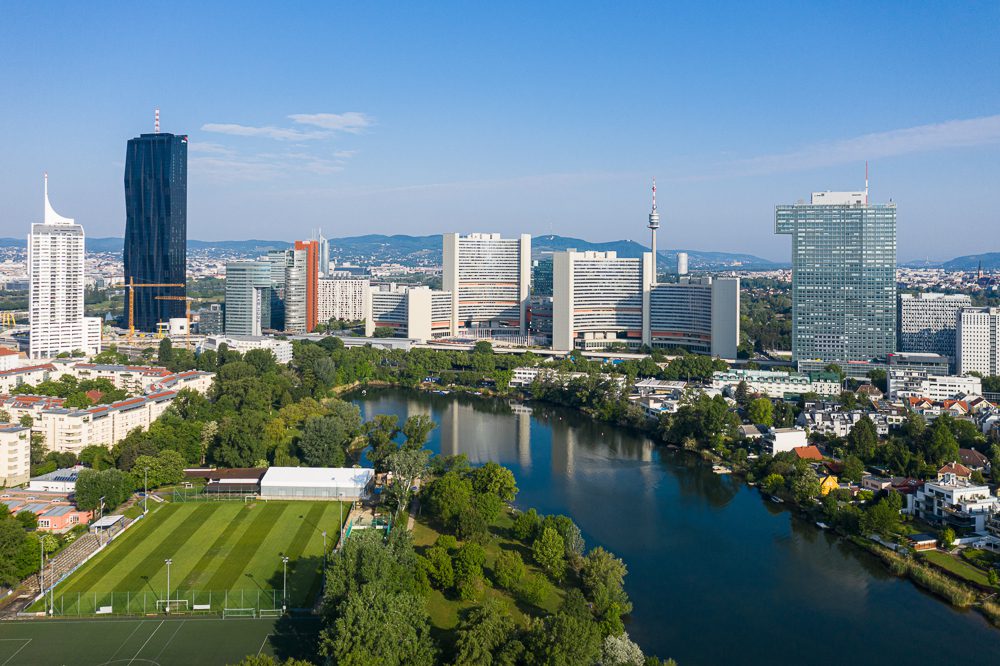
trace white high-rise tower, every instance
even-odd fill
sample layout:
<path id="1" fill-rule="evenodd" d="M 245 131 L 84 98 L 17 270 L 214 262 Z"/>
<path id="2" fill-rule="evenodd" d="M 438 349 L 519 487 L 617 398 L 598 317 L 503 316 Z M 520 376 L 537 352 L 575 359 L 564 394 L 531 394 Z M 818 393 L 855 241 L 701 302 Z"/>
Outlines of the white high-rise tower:
<path id="1" fill-rule="evenodd" d="M 84 267 L 85 263 L 84 230 L 71 219 L 63 217 L 54 211 L 49 201 L 46 174 L 44 190 L 44 222 L 32 224 L 28 242 L 30 358 L 49 358 L 63 352 L 92 354 L 100 351 L 100 318 L 84 318 Z"/>
<path id="2" fill-rule="evenodd" d="M 656 233 L 660 225 L 659 217 L 656 204 L 656 185 L 654 177 L 652 187 L 652 209 L 649 215 L 648 227 L 651 231 L 652 271 L 652 284 L 656 285 L 657 279 L 657 271 L 656 267 L 657 263 Z"/>

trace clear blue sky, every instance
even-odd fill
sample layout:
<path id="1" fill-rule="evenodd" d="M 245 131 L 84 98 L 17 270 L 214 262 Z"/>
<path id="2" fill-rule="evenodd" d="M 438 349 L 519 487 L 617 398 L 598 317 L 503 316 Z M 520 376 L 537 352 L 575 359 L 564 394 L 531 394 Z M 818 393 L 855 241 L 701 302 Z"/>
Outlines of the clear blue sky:
<path id="1" fill-rule="evenodd" d="M 807 198 L 811 190 L 863 188 L 864 159 L 870 159 L 872 200 L 898 203 L 900 261 L 1000 249 L 1000 2 L 987 2 L 457 3 L 4 3 L 0 42 L 0 125 L 6 130 L 0 164 L 0 236 L 23 236 L 42 213 L 41 176 L 47 169 L 54 208 L 84 224 L 89 236 L 122 236 L 124 224 L 122 172 L 127 138 L 152 130 L 154 106 L 162 109 L 162 130 L 190 135 L 189 237 L 203 239 L 303 237 L 318 225 L 331 237 L 376 232 L 423 234 L 451 231 L 551 232 L 597 240 L 646 239 L 650 178 L 657 175 L 664 247 L 748 252 L 787 262 L 788 238 L 773 236 L 773 205 Z"/>

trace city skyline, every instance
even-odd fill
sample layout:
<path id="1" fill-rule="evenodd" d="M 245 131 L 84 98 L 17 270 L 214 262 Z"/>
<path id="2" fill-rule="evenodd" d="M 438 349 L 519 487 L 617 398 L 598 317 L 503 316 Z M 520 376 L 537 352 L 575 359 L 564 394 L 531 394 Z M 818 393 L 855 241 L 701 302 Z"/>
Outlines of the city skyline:
<path id="1" fill-rule="evenodd" d="M 808 198 L 811 191 L 857 189 L 862 185 L 865 159 L 871 163 L 872 202 L 900 205 L 899 260 L 943 259 L 984 250 L 971 235 L 949 233 L 956 220 L 984 227 L 995 223 L 1000 196 L 987 186 L 999 176 L 1000 90 L 992 85 L 1000 48 L 989 36 L 1000 8 L 986 4 L 911 11 L 906 4 L 842 6 L 843 15 L 865 15 L 844 31 L 822 8 L 774 5 L 764 18 L 751 7 L 728 7 L 725 13 L 645 4 L 625 10 L 594 5 L 533 7 L 514 12 L 496 8 L 399 7 L 390 15 L 365 7 L 294 11 L 257 7 L 242 8 L 238 27 L 224 8 L 200 8 L 182 36 L 169 23 L 149 23 L 140 35 L 123 27 L 148 15 L 140 8 L 12 8 L 12 21 L 21 28 L 0 46 L 2 80 L 19 94 L 0 114 L 13 132 L 0 165 L 0 194 L 8 204 L 0 221 L 0 236 L 15 236 L 32 219 L 30 189 L 44 169 L 59 176 L 60 195 L 93 237 L 122 236 L 125 218 L 120 186 L 126 138 L 152 131 L 153 108 L 162 108 L 164 131 L 191 136 L 190 239 L 269 238 L 277 224 L 297 238 L 320 226 L 330 238 L 366 232 L 432 234 L 473 228 L 507 235 L 553 233 L 599 241 L 627 238 L 648 244 L 649 180 L 659 179 L 660 248 L 743 251 L 785 263 L 788 247 L 769 233 L 775 206 Z M 114 37 L 82 47 L 83 36 L 106 30 Z M 54 38 L 43 51 L 33 38 L 44 28 Z M 171 79 L 155 74 L 169 52 Z M 120 52 L 148 52 L 149 58 L 120 58 Z M 248 48 L 263 39 L 271 48 Z"/>

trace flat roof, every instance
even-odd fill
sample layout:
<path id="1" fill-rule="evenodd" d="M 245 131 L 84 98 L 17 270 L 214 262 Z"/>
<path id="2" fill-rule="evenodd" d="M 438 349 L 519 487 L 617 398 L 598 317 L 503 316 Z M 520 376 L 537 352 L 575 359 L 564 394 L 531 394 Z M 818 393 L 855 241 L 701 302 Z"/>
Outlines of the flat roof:
<path id="1" fill-rule="evenodd" d="M 113 526 L 125 518 L 123 515 L 106 515 L 95 522 L 90 526 L 93 528 L 108 528 Z"/>
<path id="2" fill-rule="evenodd" d="M 374 468 L 326 468 L 304 467 L 270 467 L 261 480 L 261 486 L 316 487 L 355 487 L 362 488 L 367 485 L 374 475 Z"/>

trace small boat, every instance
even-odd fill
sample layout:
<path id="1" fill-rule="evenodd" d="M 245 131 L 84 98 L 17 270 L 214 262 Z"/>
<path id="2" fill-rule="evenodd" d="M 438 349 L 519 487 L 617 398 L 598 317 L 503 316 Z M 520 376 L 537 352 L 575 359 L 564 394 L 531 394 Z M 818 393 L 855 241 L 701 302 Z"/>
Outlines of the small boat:
<path id="1" fill-rule="evenodd" d="M 826 529 L 830 529 L 829 525 L 823 522 L 817 521 L 816 524 L 819 528 L 826 530 Z"/>
<path id="2" fill-rule="evenodd" d="M 783 500 L 780 498 L 774 495 L 770 496 L 771 501 L 777 503 L 783 503 Z"/>
<path id="3" fill-rule="evenodd" d="M 722 465 L 713 465 L 712 470 L 715 474 L 731 474 L 732 470 Z"/>

